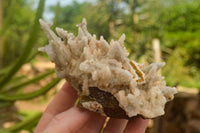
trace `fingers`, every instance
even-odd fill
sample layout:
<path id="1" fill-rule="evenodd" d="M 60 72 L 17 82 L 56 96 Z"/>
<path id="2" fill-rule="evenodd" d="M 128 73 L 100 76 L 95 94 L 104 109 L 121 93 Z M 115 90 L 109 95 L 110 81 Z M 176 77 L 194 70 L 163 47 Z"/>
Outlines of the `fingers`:
<path id="1" fill-rule="evenodd" d="M 124 131 L 124 133 L 144 133 L 148 124 L 148 119 L 142 119 L 141 117 L 137 117 L 129 121 Z"/>
<path id="2" fill-rule="evenodd" d="M 77 95 L 75 90 L 66 82 L 50 104 L 49 104 L 42 117 L 35 130 L 35 133 L 39 133 L 43 131 L 47 125 L 55 115 L 64 111 L 68 109 L 73 106 L 77 98 Z"/>
<path id="3" fill-rule="evenodd" d="M 104 133 L 122 133 L 124 130 L 128 122 L 128 120 L 124 119 L 117 119 L 111 118 L 108 122 L 104 130 Z"/>
<path id="4" fill-rule="evenodd" d="M 73 106 L 78 96 L 77 95 L 76 91 L 70 86 L 68 82 L 65 82 L 65 83 L 59 92 L 55 97 L 51 103 L 50 103 L 45 112 L 46 114 L 46 112 L 50 114 L 55 115 L 64 111 L 69 108 Z"/>
<path id="5" fill-rule="evenodd" d="M 78 108 L 74 107 L 70 108 L 70 109 L 55 116 L 48 125 L 46 129 L 45 129 L 43 133 L 75 133 L 79 131 L 85 124 L 89 119 L 90 117 L 90 112 L 85 110 L 82 110 Z"/>
<path id="6" fill-rule="evenodd" d="M 88 121 L 84 126 L 78 133 L 98 133 L 100 132 L 102 128 L 106 118 L 105 116 L 101 116 L 100 114 L 92 112 L 90 112 L 90 116 L 91 115 Z"/>
<path id="7" fill-rule="evenodd" d="M 44 130 L 44 133 L 52 133 L 56 132 L 63 133 L 70 132 L 70 133 L 74 132 L 85 133 L 83 132 L 91 133 L 96 132 L 100 132 L 103 126 L 105 119 L 105 117 L 101 116 L 98 114 L 93 112 L 85 111 L 79 109 L 73 106 L 77 98 L 77 95 L 75 90 L 66 82 L 62 88 L 49 105 L 45 111 L 38 125 L 35 130 L 35 133 L 40 133 Z M 122 133 L 124 130 L 124 133 L 144 133 L 146 129 L 149 120 L 145 120 L 139 117 L 138 117 L 134 119 L 133 119 L 128 122 L 127 120 L 111 118 L 107 124 L 107 125 L 104 130 L 104 133 L 111 133 L 109 132 Z"/>

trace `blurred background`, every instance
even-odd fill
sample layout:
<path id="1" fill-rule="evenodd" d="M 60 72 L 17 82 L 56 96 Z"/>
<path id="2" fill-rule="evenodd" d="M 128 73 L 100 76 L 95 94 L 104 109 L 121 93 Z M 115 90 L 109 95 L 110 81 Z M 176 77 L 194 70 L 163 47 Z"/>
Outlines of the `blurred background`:
<path id="1" fill-rule="evenodd" d="M 53 30 L 57 27 L 61 27 L 70 32 L 77 34 L 77 29 L 76 24 L 80 23 L 85 17 L 88 24 L 88 31 L 93 34 L 96 34 L 98 39 L 102 35 L 109 41 L 112 39 L 118 39 L 124 32 L 126 36 L 125 45 L 130 53 L 129 58 L 138 62 L 147 65 L 153 62 L 167 62 L 161 72 L 164 76 L 168 86 L 176 86 L 179 92 L 175 97 L 174 101 L 167 104 L 165 115 L 156 119 L 150 121 L 147 131 L 147 133 L 200 133 L 200 60 L 200 0 L 53 0 L 0 0 L 0 133 L 14 132 L 27 133 L 32 133 L 43 111 L 65 81 L 56 78 L 54 70 L 54 66 L 49 60 L 46 54 L 38 52 L 38 48 L 48 43 L 47 37 L 40 27 L 38 20 L 42 18 L 46 21 L 52 23 Z"/>

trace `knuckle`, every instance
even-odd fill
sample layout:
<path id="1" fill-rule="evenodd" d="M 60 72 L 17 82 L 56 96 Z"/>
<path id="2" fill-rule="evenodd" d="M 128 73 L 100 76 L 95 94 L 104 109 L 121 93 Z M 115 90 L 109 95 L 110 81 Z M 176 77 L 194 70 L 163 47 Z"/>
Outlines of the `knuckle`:
<path id="1" fill-rule="evenodd" d="M 55 115 L 52 120 L 53 125 L 54 124 L 57 124 L 61 122 L 62 120 L 62 119 L 59 115 Z"/>

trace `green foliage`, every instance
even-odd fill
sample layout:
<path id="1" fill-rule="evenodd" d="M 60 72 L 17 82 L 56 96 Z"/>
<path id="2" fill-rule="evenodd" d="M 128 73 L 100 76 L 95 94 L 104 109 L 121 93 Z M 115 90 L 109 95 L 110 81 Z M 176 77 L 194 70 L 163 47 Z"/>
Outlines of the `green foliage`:
<path id="1" fill-rule="evenodd" d="M 9 72 L 1 78 L 0 79 L 0 85 L 2 88 L 20 68 L 26 61 L 28 59 L 29 55 L 30 54 L 36 40 L 37 34 L 39 29 L 39 25 L 40 26 L 38 21 L 42 16 L 44 5 L 45 0 L 44 2 L 44 0 L 40 0 L 39 6 L 37 11 L 36 14 L 35 20 L 31 30 L 30 32 L 29 39 L 28 39 L 25 47 L 22 52 L 22 53 L 19 58 L 18 58 L 16 62 L 11 68 Z"/>
<path id="2" fill-rule="evenodd" d="M 55 78 L 47 84 L 38 90 L 33 91 L 28 93 L 24 93 L 24 87 L 31 84 L 36 83 L 53 74 L 55 70 L 50 70 L 37 75 L 31 79 L 27 79 L 26 75 L 22 75 L 16 74 L 21 68 L 24 64 L 31 61 L 38 53 L 34 48 L 37 42 L 45 42 L 46 39 L 41 40 L 37 39 L 39 34 L 40 26 L 38 21 L 42 16 L 44 8 L 45 0 L 40 0 L 36 13 L 31 8 L 28 2 L 24 0 L 20 0 L 17 2 L 15 0 L 11 1 L 4 1 L 4 17 L 3 26 L 0 30 L 0 48 L 1 52 L 0 59 L 0 75 L 0 113 L 6 113 L 5 111 L 13 107 L 15 102 L 21 100 L 30 100 L 45 94 L 61 80 L 57 78 Z M 0 129 L 0 132 L 18 132 L 23 129 L 27 130 L 32 131 L 35 126 L 40 118 L 41 117 L 41 113 L 32 116 L 27 118 L 24 115 L 25 121 L 17 121 L 20 122 L 11 127 L 6 129 Z M 0 127 L 2 127 L 2 121 L 13 115 L 8 113 L 11 116 L 5 117 L 4 115 L 0 115 Z M 59 13 L 57 10 L 56 15 L 57 13 L 57 17 Z M 58 3 L 57 9 L 59 9 L 59 5 Z M 16 112 L 13 113 L 16 114 Z"/>
<path id="3" fill-rule="evenodd" d="M 21 131 L 21 129 L 32 130 L 34 130 L 32 129 L 36 126 L 34 125 L 37 124 L 42 115 L 42 113 L 37 113 L 36 115 L 32 116 L 31 116 L 27 118 L 23 121 L 19 123 L 18 123 L 15 125 L 9 128 L 5 129 L 0 129 L 0 133 L 2 132 L 6 133 L 10 133 L 17 132 Z"/>
<path id="4" fill-rule="evenodd" d="M 0 31 L 1 40 L 2 44 L 1 49 L 1 53 L 0 68 L 8 66 L 12 64 L 19 56 L 23 49 L 28 38 L 29 28 L 30 30 L 30 25 L 33 21 L 34 16 L 34 12 L 25 0 L 20 0 L 16 2 L 16 0 L 8 1 L 6 1 L 4 0 L 4 8 L 3 12 L 4 12 L 3 16 L 4 16 L 2 29 Z M 8 57 L 7 54 L 7 53 L 10 53 Z M 12 13 L 15 12 L 14 14 Z"/>
<path id="5" fill-rule="evenodd" d="M 169 48 L 173 50 L 173 54 L 164 55 L 167 56 L 167 63 L 168 69 L 167 66 L 164 70 L 164 73 L 166 76 L 169 82 L 167 83 L 172 84 L 173 84 L 177 83 L 186 86 L 191 87 L 195 87 L 200 88 L 199 84 L 200 72 L 200 37 L 199 39 L 200 33 L 200 16 L 199 18 L 200 10 L 200 2 L 196 1 L 195 2 L 183 3 L 177 3 L 168 7 L 167 6 L 164 13 L 164 10 L 161 14 L 160 21 L 162 22 L 163 28 L 161 32 L 162 32 L 162 38 L 161 38 L 164 46 Z M 174 68 L 172 69 L 170 71 L 170 68 Z"/>
<path id="6" fill-rule="evenodd" d="M 2 89 L 2 93 L 8 93 L 9 91 L 9 93 L 13 91 L 16 92 L 23 87 L 32 83 L 36 83 L 43 79 L 44 78 L 54 73 L 54 70 L 50 70 L 48 71 L 43 73 L 35 76 L 34 78 L 30 79 L 27 80 L 22 82 L 17 83 L 13 83 L 15 84 L 8 87 L 8 88 L 3 91 Z"/>
<path id="7" fill-rule="evenodd" d="M 32 99 L 41 95 L 45 94 L 47 92 L 53 87 L 60 81 L 60 79 L 56 79 L 58 78 L 54 79 L 48 84 L 42 88 L 36 91 L 24 94 L 16 94 L 10 95 L 0 94 L 0 100 L 3 101 L 9 101 L 7 102 L 11 101 L 22 100 L 27 100 Z"/>
<path id="8" fill-rule="evenodd" d="M 101 6 L 99 7 L 101 8 L 94 8 L 94 7 L 91 3 L 87 3 L 87 2 L 81 4 L 76 2 L 74 2 L 72 3 L 74 4 L 63 7 L 60 9 L 60 13 L 58 19 L 58 25 L 56 26 L 59 26 L 63 28 L 68 30 L 70 32 L 77 34 L 77 31 L 76 24 L 80 23 L 80 22 L 84 17 L 87 19 L 88 25 L 88 30 L 92 33 L 96 34 L 98 38 L 100 35 L 104 35 L 106 37 L 110 36 L 109 35 L 107 23 L 108 23 L 108 18 L 105 14 L 105 7 Z M 52 10 L 56 10 L 53 8 L 52 6 Z"/>

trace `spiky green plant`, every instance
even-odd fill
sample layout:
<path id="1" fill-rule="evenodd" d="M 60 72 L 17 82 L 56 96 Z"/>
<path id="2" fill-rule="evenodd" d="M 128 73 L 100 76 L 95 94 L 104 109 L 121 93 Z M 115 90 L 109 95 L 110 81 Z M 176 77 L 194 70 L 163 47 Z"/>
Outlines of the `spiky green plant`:
<path id="1" fill-rule="evenodd" d="M 37 75 L 31 79 L 21 80 L 20 79 L 24 77 L 22 76 L 16 76 L 16 74 L 24 64 L 29 62 L 39 53 L 36 51 L 31 50 L 34 48 L 38 35 L 40 28 L 40 26 L 38 20 L 43 17 L 42 16 L 44 10 L 45 0 L 40 0 L 38 6 L 33 24 L 30 31 L 29 36 L 29 37 L 23 50 L 16 62 L 9 66 L 0 70 L 0 111 L 10 107 L 13 106 L 16 101 L 23 100 L 29 100 L 45 94 L 61 80 L 57 78 L 52 79 L 49 83 L 38 90 L 32 92 L 26 93 L 21 93 L 24 91 L 19 91 L 17 90 L 21 90 L 26 86 L 38 82 L 44 78 L 53 74 L 55 70 L 49 70 L 40 74 Z M 23 121 L 19 122 L 13 126 L 5 129 L 1 128 L 0 133 L 3 132 L 5 133 L 10 132 L 18 132 L 23 129 L 23 130 L 27 130 L 31 131 L 33 128 L 37 123 L 41 116 L 41 113 L 38 113 L 33 116 L 29 116 Z M 10 5 L 9 10 L 5 19 L 2 27 L 0 30 L 0 36 L 1 38 L 4 32 L 11 23 L 9 22 L 12 18 L 13 12 L 17 0 L 13 0 Z M 6 117 L 7 116 L 1 115 L 0 114 L 0 119 L 2 119 Z M 55 18 L 58 18 L 57 17 L 58 13 L 58 9 L 55 14 Z M 57 7 L 59 10 L 59 3 Z"/>

